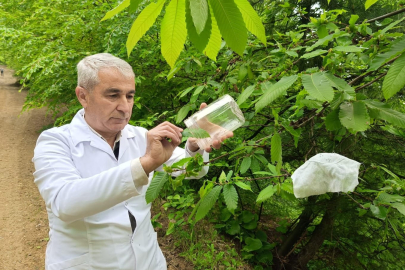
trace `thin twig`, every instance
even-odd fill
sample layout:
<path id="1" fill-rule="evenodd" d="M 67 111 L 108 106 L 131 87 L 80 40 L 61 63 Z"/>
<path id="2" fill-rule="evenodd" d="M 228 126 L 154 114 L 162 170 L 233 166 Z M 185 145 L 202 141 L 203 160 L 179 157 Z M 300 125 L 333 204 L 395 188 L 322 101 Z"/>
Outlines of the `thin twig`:
<path id="1" fill-rule="evenodd" d="M 375 18 L 370 20 L 367 20 L 366 23 L 370 23 L 375 21 L 378 20 L 379 20 L 393 16 L 400 13 L 405 12 L 405 8 L 403 9 L 402 9 L 386 14 Z"/>
<path id="2" fill-rule="evenodd" d="M 366 84 L 359 87 L 355 89 L 356 92 L 364 88 L 369 86 L 386 75 L 389 72 L 386 72 L 382 74 L 375 79 Z"/>

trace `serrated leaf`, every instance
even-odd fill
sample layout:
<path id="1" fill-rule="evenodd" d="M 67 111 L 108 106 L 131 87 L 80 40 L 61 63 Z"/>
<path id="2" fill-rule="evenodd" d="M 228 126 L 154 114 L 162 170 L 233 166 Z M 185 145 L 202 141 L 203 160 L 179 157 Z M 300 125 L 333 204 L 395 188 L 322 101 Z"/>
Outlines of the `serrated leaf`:
<path id="1" fill-rule="evenodd" d="M 271 159 L 272 163 L 278 162 L 279 163 L 281 162 L 282 158 L 282 143 L 280 134 L 276 132 L 272 137 L 271 140 Z"/>
<path id="2" fill-rule="evenodd" d="M 244 158 L 243 158 L 240 168 L 240 173 L 242 174 L 246 172 L 250 167 L 251 163 L 251 157 L 246 157 Z"/>
<path id="3" fill-rule="evenodd" d="M 146 192 L 145 197 L 146 201 L 148 204 L 150 203 L 157 198 L 161 190 L 168 179 L 168 174 L 165 172 L 155 172 L 154 176 Z"/>
<path id="4" fill-rule="evenodd" d="M 391 206 L 397 209 L 401 214 L 405 215 L 405 204 L 401 203 L 392 203 Z"/>
<path id="5" fill-rule="evenodd" d="M 209 5 L 211 22 L 211 30 L 209 38 L 209 40 L 206 47 L 204 48 L 203 53 L 212 60 L 215 61 L 219 51 L 220 50 L 222 41 L 220 32 L 218 26 L 217 21 L 215 18 L 211 5 Z"/>
<path id="6" fill-rule="evenodd" d="M 193 95 L 194 96 L 198 95 L 204 90 L 205 86 L 206 85 L 200 85 L 202 86 L 198 86 L 194 92 Z"/>
<path id="7" fill-rule="evenodd" d="M 240 182 L 235 182 L 234 184 L 243 189 L 246 190 L 252 191 L 250 185 L 248 185 L 244 183 L 239 181 Z"/>
<path id="8" fill-rule="evenodd" d="M 286 92 L 289 87 L 296 81 L 298 77 L 297 75 L 292 75 L 294 76 L 283 77 L 281 80 L 274 84 L 268 89 L 267 89 L 259 100 L 255 105 L 256 112 L 258 112 L 259 111 L 279 97 Z"/>
<path id="9" fill-rule="evenodd" d="M 195 221 L 197 222 L 206 216 L 211 209 L 214 205 L 217 200 L 222 189 L 222 186 L 216 186 L 203 198 L 201 203 L 198 209 L 195 217 Z"/>
<path id="10" fill-rule="evenodd" d="M 228 184 L 224 186 L 223 191 L 225 202 L 229 211 L 233 213 L 236 208 L 237 208 L 238 200 L 238 196 L 237 192 L 235 188 L 232 184 Z"/>
<path id="11" fill-rule="evenodd" d="M 187 128 L 183 130 L 182 135 L 182 136 L 187 137 L 191 137 L 200 139 L 205 138 L 209 138 L 210 136 L 210 134 L 206 131 L 204 129 L 198 128 Z"/>
<path id="12" fill-rule="evenodd" d="M 379 0 L 367 0 L 365 4 L 365 10 L 367 10 L 369 8 Z"/>
<path id="13" fill-rule="evenodd" d="M 235 2 L 241 13 L 247 29 L 248 30 L 258 38 L 265 46 L 266 44 L 266 40 L 265 29 L 260 18 L 249 2 L 246 0 L 235 0 Z"/>
<path id="14" fill-rule="evenodd" d="M 338 110 L 334 110 L 330 112 L 325 119 L 325 125 L 328 131 L 336 131 L 342 128 L 343 127 L 339 119 L 339 112 Z"/>
<path id="15" fill-rule="evenodd" d="M 209 10 L 207 0 L 189 0 L 190 4 L 190 8 L 191 14 L 195 28 L 196 28 L 197 34 L 199 34 L 204 30 L 209 14 Z"/>
<path id="16" fill-rule="evenodd" d="M 170 166 L 173 168 L 179 168 L 181 167 L 193 159 L 192 157 L 187 157 L 189 158 L 184 158 L 175 163 Z"/>
<path id="17" fill-rule="evenodd" d="M 306 74 L 302 75 L 302 83 L 306 91 L 313 97 L 321 101 L 328 101 L 328 102 L 332 101 L 334 96 L 334 92 L 329 80 L 324 76 L 324 73 L 320 72 L 309 75 Z"/>
<path id="18" fill-rule="evenodd" d="M 250 165 L 251 170 L 254 174 L 254 172 L 260 171 L 260 164 L 258 160 L 257 159 L 252 157 L 251 166 Z"/>
<path id="19" fill-rule="evenodd" d="M 359 19 L 359 15 L 351 15 L 351 17 L 349 21 L 349 25 L 352 26 L 354 26 L 358 19 Z"/>
<path id="20" fill-rule="evenodd" d="M 396 126 L 400 127 L 405 128 L 405 114 L 399 112 L 390 108 L 390 106 L 381 102 L 369 100 L 364 100 L 364 102 L 368 108 L 372 110 L 373 114 L 373 117 L 379 119 L 386 121 Z"/>
<path id="21" fill-rule="evenodd" d="M 242 57 L 247 41 L 247 30 L 241 13 L 233 0 L 209 0 L 209 3 L 215 16 L 215 18 L 218 23 L 218 27 L 222 36 L 226 42 L 229 47 L 238 54 Z"/>
<path id="22" fill-rule="evenodd" d="M 391 48 L 389 48 L 387 52 L 378 55 L 371 61 L 369 69 L 366 71 L 374 71 L 387 62 L 392 59 L 399 54 L 405 51 L 405 35 L 404 35 L 393 42 L 392 43 Z"/>
<path id="23" fill-rule="evenodd" d="M 291 194 L 294 194 L 292 182 L 285 182 L 281 185 L 281 189 Z"/>
<path id="24" fill-rule="evenodd" d="M 389 99 L 393 96 L 405 86 L 405 53 L 404 53 L 393 63 L 384 79 L 382 88 L 385 99 Z"/>
<path id="25" fill-rule="evenodd" d="M 256 200 L 256 203 L 260 203 L 268 199 L 273 196 L 275 192 L 276 192 L 278 188 L 277 186 L 269 185 L 269 186 L 262 190 L 259 194 Z"/>
<path id="26" fill-rule="evenodd" d="M 190 40 L 197 49 L 202 53 L 203 53 L 210 39 L 212 24 L 211 14 L 210 13 L 208 8 L 208 15 L 207 20 L 205 24 L 205 26 L 202 32 L 198 33 L 193 21 L 193 19 L 191 15 L 190 6 L 190 1 L 186 0 L 186 22 L 188 35 Z M 219 45 L 218 48 L 219 50 Z"/>
<path id="27" fill-rule="evenodd" d="M 187 115 L 191 109 L 192 107 L 193 106 L 188 104 L 181 108 L 177 114 L 176 119 L 176 123 L 180 123 Z"/>
<path id="28" fill-rule="evenodd" d="M 166 8 L 164 17 L 161 24 L 161 51 L 163 56 L 168 64 L 173 68 L 182 50 L 187 37 L 187 33 L 185 17 L 185 0 L 172 0 Z"/>
<path id="29" fill-rule="evenodd" d="M 307 46 L 306 51 L 311 51 L 316 48 L 322 45 L 327 44 L 328 44 L 329 41 L 333 40 L 333 39 L 335 36 L 335 34 L 330 34 L 332 35 L 328 35 L 320 39 L 314 44 L 310 47 L 308 47 Z"/>
<path id="30" fill-rule="evenodd" d="M 320 49 L 309 53 L 307 53 L 301 56 L 300 58 L 308 59 L 324 54 L 328 52 L 327 50 L 322 50 Z"/>
<path id="31" fill-rule="evenodd" d="M 364 131 L 368 128 L 370 123 L 370 119 L 365 105 L 363 102 L 352 102 L 354 103 L 347 102 L 343 102 L 340 106 L 339 116 L 341 124 L 350 130 L 355 132 L 360 131 Z"/>
<path id="32" fill-rule="evenodd" d="M 333 50 L 337 51 L 348 52 L 362 52 L 363 49 L 355 46 L 336 46 L 338 47 L 334 47 Z"/>
<path id="33" fill-rule="evenodd" d="M 129 34 L 127 40 L 126 45 L 128 57 L 136 44 L 139 40 L 149 29 L 153 25 L 156 20 L 157 16 L 161 13 L 165 0 L 158 0 L 158 2 L 154 2 L 150 3 L 147 7 L 145 7 L 135 20 L 132 26 Z"/>
<path id="34" fill-rule="evenodd" d="M 332 86 L 341 91 L 343 91 L 350 97 L 352 97 L 348 99 L 353 99 L 357 96 L 356 95 L 354 88 L 348 84 L 345 80 L 334 76 L 333 74 L 329 73 L 323 73 L 325 78 L 327 78 Z"/>
<path id="35" fill-rule="evenodd" d="M 256 158 L 265 165 L 268 164 L 268 163 L 267 159 L 263 156 L 258 154 L 255 154 L 254 157 Z"/>
<path id="36" fill-rule="evenodd" d="M 106 15 L 100 20 L 103 21 L 109 19 L 117 14 L 126 8 L 130 5 L 130 0 L 124 0 L 117 6 L 113 9 L 107 12 Z"/>
<path id="37" fill-rule="evenodd" d="M 242 104 L 248 99 L 255 89 L 256 85 L 251 85 L 244 89 L 243 91 L 240 96 L 239 96 L 237 100 L 237 104 L 240 106 Z"/>

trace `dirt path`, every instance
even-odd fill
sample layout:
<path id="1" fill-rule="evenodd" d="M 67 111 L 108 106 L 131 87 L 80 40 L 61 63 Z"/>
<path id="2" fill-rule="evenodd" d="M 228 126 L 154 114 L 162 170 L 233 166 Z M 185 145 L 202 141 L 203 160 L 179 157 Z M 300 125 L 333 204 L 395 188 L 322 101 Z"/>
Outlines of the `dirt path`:
<path id="1" fill-rule="evenodd" d="M 18 93 L 19 87 L 13 86 L 16 81 L 12 76 L 12 71 L 0 65 L 5 71 L 4 76 L 0 76 L 0 136 L 1 140 L 0 155 L 0 270 L 26 269 L 31 270 L 44 269 L 45 246 L 47 242 L 48 224 L 45 206 L 34 183 L 32 174 L 34 170 L 31 160 L 39 130 L 44 126 L 51 123 L 51 119 L 46 116 L 46 110 L 33 110 L 20 115 L 26 92 Z"/>

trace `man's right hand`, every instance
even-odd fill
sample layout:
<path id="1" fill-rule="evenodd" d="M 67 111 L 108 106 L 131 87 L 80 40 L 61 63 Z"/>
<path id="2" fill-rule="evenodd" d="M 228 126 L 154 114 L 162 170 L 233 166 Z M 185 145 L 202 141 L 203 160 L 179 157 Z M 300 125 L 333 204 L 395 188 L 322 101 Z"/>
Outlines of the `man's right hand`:
<path id="1" fill-rule="evenodd" d="M 170 158 L 174 150 L 181 142 L 182 134 L 180 133 L 184 130 L 168 122 L 164 122 L 147 132 L 147 143 L 146 152 L 144 156 L 140 158 L 140 162 L 146 174 L 148 174 L 160 166 Z M 167 140 L 170 139 L 171 141 Z"/>

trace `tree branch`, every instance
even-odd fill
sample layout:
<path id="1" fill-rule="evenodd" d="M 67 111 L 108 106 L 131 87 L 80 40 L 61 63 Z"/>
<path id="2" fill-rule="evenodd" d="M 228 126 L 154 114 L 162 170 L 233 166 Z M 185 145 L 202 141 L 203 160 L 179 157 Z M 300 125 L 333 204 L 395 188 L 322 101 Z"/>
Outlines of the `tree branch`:
<path id="1" fill-rule="evenodd" d="M 379 20 L 393 16 L 400 13 L 405 12 L 405 7 L 404 9 L 400 9 L 400 10 L 389 13 L 375 18 L 370 20 L 367 20 L 366 23 L 375 22 L 373 21 Z"/>

